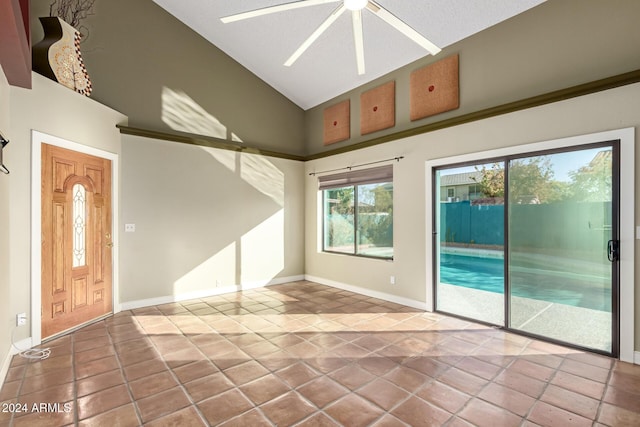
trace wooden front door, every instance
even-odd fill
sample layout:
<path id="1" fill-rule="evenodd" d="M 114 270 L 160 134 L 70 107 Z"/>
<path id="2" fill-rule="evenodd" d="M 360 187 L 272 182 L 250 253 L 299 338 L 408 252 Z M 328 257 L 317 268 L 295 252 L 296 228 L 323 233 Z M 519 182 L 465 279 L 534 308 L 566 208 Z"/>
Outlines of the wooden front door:
<path id="1" fill-rule="evenodd" d="M 41 333 L 43 339 L 47 338 L 112 312 L 112 263 L 111 196 L 111 161 L 101 158 L 42 143 L 42 316 Z"/>

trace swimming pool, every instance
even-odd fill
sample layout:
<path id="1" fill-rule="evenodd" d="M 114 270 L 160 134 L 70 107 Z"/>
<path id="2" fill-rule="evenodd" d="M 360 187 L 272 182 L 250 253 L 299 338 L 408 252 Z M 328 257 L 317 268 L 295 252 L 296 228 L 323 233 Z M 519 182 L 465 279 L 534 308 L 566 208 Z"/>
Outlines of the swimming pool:
<path id="1" fill-rule="evenodd" d="M 604 311 L 611 312 L 611 289 L 605 285 L 611 282 L 609 278 L 586 274 L 575 274 L 528 266 L 512 266 L 510 271 L 511 285 L 511 294 L 515 296 Z M 499 258 L 443 253 L 440 256 L 440 282 L 474 289 L 503 294 L 504 290 L 504 260 Z"/>

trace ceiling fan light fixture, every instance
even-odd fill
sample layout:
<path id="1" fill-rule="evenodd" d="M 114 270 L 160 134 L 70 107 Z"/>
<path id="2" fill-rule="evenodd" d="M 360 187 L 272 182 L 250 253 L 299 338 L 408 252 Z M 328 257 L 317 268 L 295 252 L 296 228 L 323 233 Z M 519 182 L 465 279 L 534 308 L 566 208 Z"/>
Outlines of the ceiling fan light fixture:
<path id="1" fill-rule="evenodd" d="M 368 2 L 368 0 L 344 0 L 344 6 L 349 10 L 354 11 L 358 11 L 363 9 L 367 6 Z"/>

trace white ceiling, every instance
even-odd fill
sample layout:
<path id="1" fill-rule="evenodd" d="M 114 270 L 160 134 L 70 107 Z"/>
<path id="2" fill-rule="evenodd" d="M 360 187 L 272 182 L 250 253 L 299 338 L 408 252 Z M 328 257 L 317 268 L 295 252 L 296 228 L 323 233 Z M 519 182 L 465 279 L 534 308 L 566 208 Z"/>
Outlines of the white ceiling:
<path id="1" fill-rule="evenodd" d="M 428 55 L 426 51 L 367 10 L 363 10 L 364 44 L 366 73 L 358 76 L 350 13 L 344 13 L 290 68 L 283 65 L 287 59 L 331 13 L 340 2 L 307 7 L 226 24 L 220 21 L 221 17 L 265 7 L 291 2 L 291 0 L 153 0 L 158 4 L 302 108 L 306 110 Z M 378 3 L 442 49 L 452 44 L 531 8 L 546 0 L 377 0 Z"/>

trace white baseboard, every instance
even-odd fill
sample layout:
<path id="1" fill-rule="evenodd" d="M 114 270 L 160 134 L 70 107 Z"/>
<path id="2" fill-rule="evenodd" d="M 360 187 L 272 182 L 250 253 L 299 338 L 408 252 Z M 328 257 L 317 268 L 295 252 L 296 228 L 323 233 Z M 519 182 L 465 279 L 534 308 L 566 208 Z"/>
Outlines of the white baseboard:
<path id="1" fill-rule="evenodd" d="M 0 367 L 0 384 L 3 384 L 7 374 L 12 358 L 13 355 L 10 352 L 5 355 L 2 365 Z"/>
<path id="2" fill-rule="evenodd" d="M 635 351 L 634 354 L 634 364 L 640 365 L 640 351 Z"/>
<path id="3" fill-rule="evenodd" d="M 119 304 L 120 310 L 130 310 L 145 307 L 183 301 L 194 299 L 202 298 L 240 291 L 275 285 L 296 281 L 305 280 L 303 275 L 283 277 L 267 280 L 244 283 L 240 285 L 232 285 L 189 292 L 176 295 L 171 295 L 146 299 L 123 302 Z"/>
<path id="4" fill-rule="evenodd" d="M 32 346 L 32 341 L 31 337 L 29 337 L 17 342 L 17 343 L 11 345 L 8 352 L 5 357 L 0 368 L 0 385 L 3 384 L 11 364 L 12 359 L 14 355 L 22 351 L 30 349 Z"/>
<path id="5" fill-rule="evenodd" d="M 421 310 L 427 311 L 427 306 L 426 302 L 419 301 L 369 289 L 343 283 L 311 275 L 305 275 L 305 280 L 345 290 L 367 296 L 407 306 Z"/>

